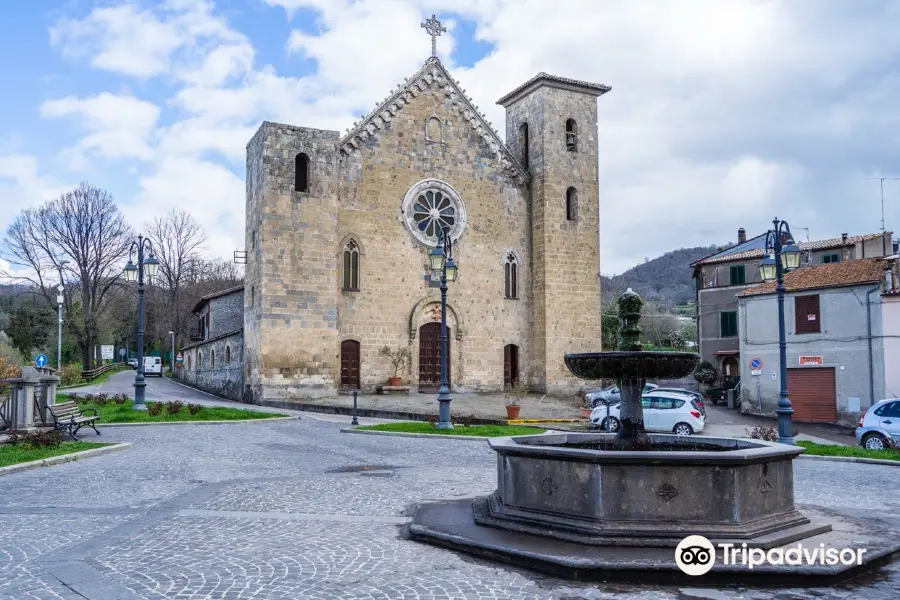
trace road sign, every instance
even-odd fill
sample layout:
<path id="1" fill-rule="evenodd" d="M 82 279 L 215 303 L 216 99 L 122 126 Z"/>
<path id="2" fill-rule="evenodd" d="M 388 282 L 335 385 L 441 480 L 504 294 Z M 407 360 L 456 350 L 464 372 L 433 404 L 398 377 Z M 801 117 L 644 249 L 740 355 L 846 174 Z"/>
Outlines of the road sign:
<path id="1" fill-rule="evenodd" d="M 120 358 L 124 358 L 126 354 L 126 349 L 124 348 L 120 348 L 119 350 L 119 354 Z"/>
<path id="2" fill-rule="evenodd" d="M 752 370 L 761 370 L 762 366 L 762 362 L 761 359 L 757 358 L 753 358 L 750 362 L 750 366 Z"/>
<path id="3" fill-rule="evenodd" d="M 761 376 L 762 372 L 762 370 L 760 369 L 755 369 L 751 370 L 751 375 L 754 376 Z"/>
<path id="4" fill-rule="evenodd" d="M 182 366 L 184 361 L 184 358 L 181 352 L 176 355 L 176 363 L 178 366 Z"/>
<path id="5" fill-rule="evenodd" d="M 112 360 L 114 357 L 114 345 L 100 345 L 101 355 L 101 360 Z"/>
<path id="6" fill-rule="evenodd" d="M 41 368 L 45 367 L 48 363 L 48 359 L 46 355 L 44 354 L 39 354 L 35 359 L 35 363 L 37 367 Z"/>

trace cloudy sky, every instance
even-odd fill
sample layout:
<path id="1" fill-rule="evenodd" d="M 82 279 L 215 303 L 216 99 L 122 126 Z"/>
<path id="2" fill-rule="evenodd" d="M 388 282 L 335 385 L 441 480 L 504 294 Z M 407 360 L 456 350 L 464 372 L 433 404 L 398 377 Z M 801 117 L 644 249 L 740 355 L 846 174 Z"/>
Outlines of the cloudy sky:
<path id="1" fill-rule="evenodd" d="M 880 230 L 879 177 L 900 177 L 900 2 L 872 0 L 212 0 L 100 1 L 0 0 L 0 215 L 3 231 L 21 208 L 47 200 L 85 180 L 112 191 L 135 226 L 174 206 L 190 210 L 210 231 L 209 251 L 225 257 L 243 246 L 245 145 L 263 119 L 342 131 L 427 59 L 431 45 L 419 22 L 435 12 L 450 31 L 438 41 L 438 55 L 503 134 L 503 110 L 494 101 L 538 71 L 608 84 L 613 91 L 599 99 L 601 270 L 610 275 L 673 248 L 734 241 L 738 226 L 757 234 L 774 215 L 789 220 L 795 230 L 807 227 L 812 239 Z M 887 227 L 892 230 L 900 217 L 900 180 L 884 181 Z"/>

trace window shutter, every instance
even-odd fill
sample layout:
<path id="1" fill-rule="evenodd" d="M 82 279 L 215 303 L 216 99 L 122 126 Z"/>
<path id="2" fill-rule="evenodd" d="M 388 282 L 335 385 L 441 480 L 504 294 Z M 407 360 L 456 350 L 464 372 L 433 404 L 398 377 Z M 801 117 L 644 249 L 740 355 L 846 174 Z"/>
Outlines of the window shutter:
<path id="1" fill-rule="evenodd" d="M 799 334 L 814 333 L 819 333 L 821 330 L 819 304 L 819 295 L 811 295 L 809 296 L 799 296 L 795 297 L 795 333 Z"/>

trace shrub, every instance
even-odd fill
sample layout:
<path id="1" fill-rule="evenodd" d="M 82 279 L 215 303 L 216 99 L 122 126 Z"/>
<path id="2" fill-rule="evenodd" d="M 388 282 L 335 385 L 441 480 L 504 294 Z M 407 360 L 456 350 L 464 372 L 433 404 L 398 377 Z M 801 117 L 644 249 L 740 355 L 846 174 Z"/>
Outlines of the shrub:
<path id="1" fill-rule="evenodd" d="M 150 416 L 158 416 L 162 414 L 163 407 L 162 403 L 158 402 L 154 402 L 152 403 L 146 403 L 147 411 Z"/>
<path id="2" fill-rule="evenodd" d="M 57 430 L 50 430 L 48 431 L 40 431 L 22 432 L 12 431 L 10 434 L 9 443 L 14 444 L 20 444 L 27 448 L 33 449 L 50 448 L 58 447 L 63 440 L 62 432 Z"/>
<path id="3" fill-rule="evenodd" d="M 452 423 L 466 427 L 473 425 L 476 417 L 472 414 L 467 415 L 462 415 L 454 417 L 451 420 Z"/>
<path id="4" fill-rule="evenodd" d="M 81 367 L 77 364 L 67 364 L 62 367 L 58 374 L 60 381 L 60 386 L 64 387 L 74 385 L 82 382 L 81 377 Z"/>
<path id="5" fill-rule="evenodd" d="M 167 403 L 166 404 L 166 410 L 169 415 L 174 415 L 180 412 L 184 406 L 184 403 L 180 401 L 172 401 Z"/>
<path id="6" fill-rule="evenodd" d="M 195 415 L 203 408 L 202 405 L 189 403 L 187 406 L 188 410 L 191 415 Z"/>
<path id="7" fill-rule="evenodd" d="M 124 394 L 118 394 L 114 395 L 113 400 L 117 405 L 123 405 L 127 402 L 128 398 L 127 394 L 122 393 Z"/>
<path id="8" fill-rule="evenodd" d="M 434 424 L 438 423 L 439 419 L 439 415 L 437 415 L 432 414 L 427 416 L 425 420 L 429 423 Z"/>
<path id="9" fill-rule="evenodd" d="M 95 403 L 100 406 L 105 406 L 110 401 L 107 395 L 103 393 L 100 393 L 95 396 Z"/>
<path id="10" fill-rule="evenodd" d="M 693 373 L 693 376 L 698 382 L 706 384 L 713 384 L 718 378 L 718 373 L 714 366 L 708 361 L 703 360 L 697 365 Z"/>
<path id="11" fill-rule="evenodd" d="M 747 430 L 747 433 L 751 438 L 774 442 L 778 440 L 778 434 L 776 429 L 771 427 L 758 426 L 751 430 Z"/>

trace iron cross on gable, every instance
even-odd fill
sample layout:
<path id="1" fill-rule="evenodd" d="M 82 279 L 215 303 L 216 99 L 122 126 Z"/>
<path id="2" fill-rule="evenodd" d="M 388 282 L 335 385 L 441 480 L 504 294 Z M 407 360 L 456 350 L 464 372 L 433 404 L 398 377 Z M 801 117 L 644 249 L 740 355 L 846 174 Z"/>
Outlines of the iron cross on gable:
<path id="1" fill-rule="evenodd" d="M 436 56 L 436 38 L 441 35 L 442 32 L 447 32 L 446 27 L 442 27 L 441 22 L 437 19 L 434 13 L 432 17 L 421 23 L 421 27 L 425 29 L 432 39 L 432 56 Z"/>

